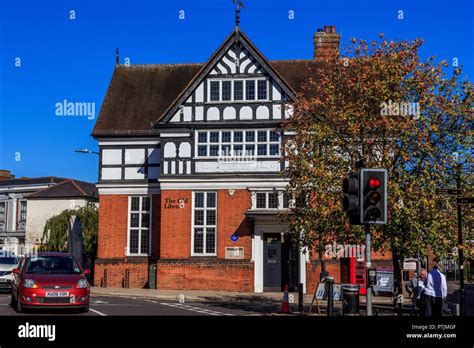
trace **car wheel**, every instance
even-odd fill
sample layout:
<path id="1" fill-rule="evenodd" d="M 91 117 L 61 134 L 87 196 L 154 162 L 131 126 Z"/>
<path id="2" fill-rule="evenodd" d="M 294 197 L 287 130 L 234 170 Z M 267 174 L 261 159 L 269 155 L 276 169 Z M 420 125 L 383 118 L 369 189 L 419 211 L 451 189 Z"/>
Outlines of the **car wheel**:
<path id="1" fill-rule="evenodd" d="M 89 311 L 89 305 L 88 305 L 84 307 L 79 310 L 79 313 L 88 313 Z"/>
<path id="2" fill-rule="evenodd" d="M 19 313 L 23 312 L 23 308 L 20 301 L 19 295 L 18 294 L 16 301 L 16 312 Z"/>

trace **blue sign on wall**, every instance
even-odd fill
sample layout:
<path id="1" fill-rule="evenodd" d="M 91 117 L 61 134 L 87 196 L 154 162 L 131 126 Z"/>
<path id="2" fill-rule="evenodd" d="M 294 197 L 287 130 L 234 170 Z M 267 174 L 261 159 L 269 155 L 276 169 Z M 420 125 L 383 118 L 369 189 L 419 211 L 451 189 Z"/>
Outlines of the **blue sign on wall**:
<path id="1" fill-rule="evenodd" d="M 240 238 L 235 234 L 232 234 L 231 236 L 231 240 L 235 242 L 236 241 Z"/>

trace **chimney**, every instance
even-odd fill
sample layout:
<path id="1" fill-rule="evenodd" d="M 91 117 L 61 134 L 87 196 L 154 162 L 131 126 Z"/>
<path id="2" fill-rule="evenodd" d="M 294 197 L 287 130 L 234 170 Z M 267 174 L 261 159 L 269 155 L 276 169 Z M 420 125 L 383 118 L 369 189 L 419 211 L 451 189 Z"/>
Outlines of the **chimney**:
<path id="1" fill-rule="evenodd" d="M 339 56 L 339 51 L 340 35 L 336 33 L 335 26 L 333 25 L 327 25 L 322 29 L 318 29 L 313 37 L 314 49 L 314 61 L 326 61 L 331 60 Z"/>
<path id="2" fill-rule="evenodd" d="M 0 170 L 0 180 L 5 180 L 14 179 L 15 177 L 10 171 L 6 170 Z"/>

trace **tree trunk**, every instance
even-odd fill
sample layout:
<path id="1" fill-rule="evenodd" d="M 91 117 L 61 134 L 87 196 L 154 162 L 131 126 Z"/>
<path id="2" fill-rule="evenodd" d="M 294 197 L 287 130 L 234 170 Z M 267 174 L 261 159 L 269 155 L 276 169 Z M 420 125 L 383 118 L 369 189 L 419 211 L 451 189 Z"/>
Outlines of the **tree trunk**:
<path id="1" fill-rule="evenodd" d="M 395 295 L 400 294 L 402 294 L 403 290 L 402 272 L 401 259 L 401 255 L 399 255 L 399 251 L 393 248 L 392 249 L 393 266 L 394 280 L 394 291 Z"/>
<path id="2" fill-rule="evenodd" d="M 324 253 L 322 248 L 318 248 L 318 253 L 321 267 L 320 278 L 320 282 L 324 276 L 327 275 L 326 268 L 326 264 L 323 257 Z"/>

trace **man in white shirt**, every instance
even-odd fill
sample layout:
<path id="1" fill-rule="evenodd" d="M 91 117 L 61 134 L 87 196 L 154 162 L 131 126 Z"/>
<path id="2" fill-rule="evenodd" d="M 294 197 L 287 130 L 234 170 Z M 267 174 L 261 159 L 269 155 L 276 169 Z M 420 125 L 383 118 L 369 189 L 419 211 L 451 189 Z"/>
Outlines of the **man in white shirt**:
<path id="1" fill-rule="evenodd" d="M 423 296 L 425 300 L 425 316 L 442 316 L 442 309 L 443 301 L 447 295 L 447 288 L 446 277 L 440 272 L 439 267 L 436 260 L 433 268 L 428 274 L 423 291 Z"/>

